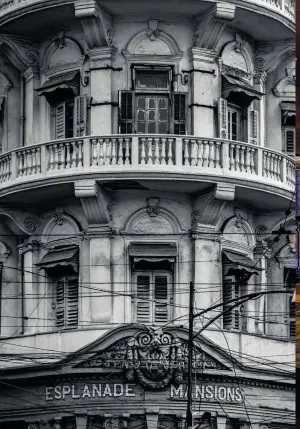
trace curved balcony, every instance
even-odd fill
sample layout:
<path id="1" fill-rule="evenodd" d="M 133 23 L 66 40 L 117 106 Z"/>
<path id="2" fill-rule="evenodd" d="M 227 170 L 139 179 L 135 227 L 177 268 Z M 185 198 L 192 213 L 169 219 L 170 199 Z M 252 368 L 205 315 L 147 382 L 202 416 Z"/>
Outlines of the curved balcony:
<path id="1" fill-rule="evenodd" d="M 157 135 L 113 135 L 111 136 L 93 136 L 53 141 L 16 149 L 0 156 L 0 196 L 37 186 L 55 183 L 72 182 L 78 178 L 88 178 L 92 176 L 98 180 L 135 179 L 133 180 L 180 181 L 186 183 L 186 192 L 192 192 L 191 183 L 205 182 L 208 186 L 212 183 L 231 183 L 242 189 L 256 189 L 261 192 L 266 192 L 290 199 L 295 187 L 295 162 L 291 157 L 276 151 L 246 143 L 212 138 L 198 138 L 193 136 Z"/>
<path id="2" fill-rule="evenodd" d="M 68 3 L 70 4 L 74 3 L 74 0 L 64 1 L 66 0 L 0 0 L 0 19 L 6 15 L 11 15 L 11 18 L 17 17 L 32 11 L 38 10 L 55 6 L 62 6 Z M 257 6 L 273 12 L 294 22 L 295 20 L 295 0 L 227 0 L 228 3 L 233 3 L 242 6 L 244 6 L 249 9 L 257 10 Z M 109 11 L 114 14 L 113 5 L 107 4 L 108 9 L 113 9 Z M 195 14 L 199 13 L 199 10 L 195 9 Z M 209 5 L 212 3 L 206 3 Z"/>

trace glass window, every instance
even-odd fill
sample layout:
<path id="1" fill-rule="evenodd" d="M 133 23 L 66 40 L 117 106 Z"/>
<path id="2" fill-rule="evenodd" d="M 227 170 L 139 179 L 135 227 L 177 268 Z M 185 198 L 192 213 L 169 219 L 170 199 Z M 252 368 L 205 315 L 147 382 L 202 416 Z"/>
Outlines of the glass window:
<path id="1" fill-rule="evenodd" d="M 169 71 L 146 70 L 136 70 L 136 74 L 135 87 L 137 89 L 169 89 L 170 85 Z"/>

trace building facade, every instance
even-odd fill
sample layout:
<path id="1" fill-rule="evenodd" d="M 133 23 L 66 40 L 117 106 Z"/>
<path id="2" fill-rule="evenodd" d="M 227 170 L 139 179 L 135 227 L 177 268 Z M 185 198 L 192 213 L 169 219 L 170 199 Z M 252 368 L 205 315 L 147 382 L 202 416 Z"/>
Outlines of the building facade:
<path id="1" fill-rule="evenodd" d="M 0 0 L 0 276 L 1 288 L 0 335 L 0 426 L 5 429 L 178 428 L 185 426 L 189 297 L 190 281 L 195 285 L 195 313 L 201 313 L 194 321 L 193 407 L 195 427 L 221 429 L 249 428 L 291 428 L 294 424 L 294 364 L 295 310 L 293 300 L 296 269 L 295 174 L 295 0 L 174 1 L 40 0 Z M 233 308 L 232 300 L 256 292 L 262 295 Z"/>

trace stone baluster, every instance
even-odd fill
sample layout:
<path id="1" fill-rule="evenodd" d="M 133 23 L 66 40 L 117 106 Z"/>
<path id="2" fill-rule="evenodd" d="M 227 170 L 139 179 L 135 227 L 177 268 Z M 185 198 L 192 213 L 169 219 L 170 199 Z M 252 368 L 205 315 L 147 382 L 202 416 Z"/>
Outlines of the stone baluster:
<path id="1" fill-rule="evenodd" d="M 92 142 L 92 165 L 95 166 L 97 165 L 98 157 L 98 143 L 96 139 L 93 139 Z"/>
<path id="2" fill-rule="evenodd" d="M 190 142 L 191 148 L 191 166 L 196 166 L 197 162 L 197 157 L 196 146 L 196 142 L 195 140 L 191 140 Z"/>
<path id="3" fill-rule="evenodd" d="M 247 174 L 250 170 L 250 149 L 247 145 L 246 149 L 245 158 L 245 172 L 247 172 Z"/>
<path id="4" fill-rule="evenodd" d="M 159 153 L 159 138 L 156 138 L 154 139 L 155 143 L 155 149 L 154 154 L 155 152 L 154 160 L 154 164 L 158 165 L 160 164 Z"/>
<path id="5" fill-rule="evenodd" d="M 77 142 L 78 152 L 78 162 L 77 166 L 78 168 L 82 168 L 83 166 L 83 140 L 81 140 Z"/>
<path id="6" fill-rule="evenodd" d="M 146 153 L 146 147 L 145 138 L 142 138 L 141 141 L 141 159 L 140 163 L 141 165 L 145 165 Z"/>
<path id="7" fill-rule="evenodd" d="M 153 164 L 152 155 L 153 157 L 152 152 L 152 138 L 147 138 L 147 150 L 148 148 L 147 154 L 147 158 L 146 163 L 147 165 L 151 165 Z"/>
<path id="8" fill-rule="evenodd" d="M 32 151 L 33 150 L 29 149 L 25 152 L 25 155 L 27 159 L 27 175 L 31 175 L 32 173 Z"/>
<path id="9" fill-rule="evenodd" d="M 64 170 L 65 168 L 65 148 L 64 143 L 60 143 L 58 146 L 59 150 L 60 158 L 59 168 Z"/>
<path id="10" fill-rule="evenodd" d="M 203 142 L 203 167 L 207 167 L 208 165 L 208 143 L 205 139 Z"/>
<path id="11" fill-rule="evenodd" d="M 34 148 L 32 150 L 32 173 L 33 175 L 37 173 L 37 150 L 38 149 Z"/>
<path id="12" fill-rule="evenodd" d="M 103 139 L 99 139 L 99 155 L 98 164 L 99 166 L 103 166 L 104 162 L 103 144 Z"/>
<path id="13" fill-rule="evenodd" d="M 111 161 L 111 165 L 116 165 L 117 161 L 116 158 L 117 160 L 116 151 L 116 140 L 114 137 L 112 140 L 112 144 Z"/>
<path id="14" fill-rule="evenodd" d="M 235 148 L 236 148 L 235 161 L 235 171 L 239 172 L 240 170 L 240 145 L 236 145 Z"/>
<path id="15" fill-rule="evenodd" d="M 110 139 L 105 139 L 105 160 L 104 164 L 106 165 L 110 165 L 111 161 L 111 144 Z"/>
<path id="16" fill-rule="evenodd" d="M 186 139 L 184 139 L 184 164 L 185 166 L 189 166 L 190 164 L 189 159 L 188 142 L 190 142 Z"/>
<path id="17" fill-rule="evenodd" d="M 123 138 L 119 138 L 118 140 L 119 144 L 118 157 L 118 165 L 123 165 Z"/>
<path id="18" fill-rule="evenodd" d="M 220 158 L 221 142 L 220 141 L 216 141 L 215 144 L 215 166 L 216 168 L 220 168 L 221 166 L 220 162 Z"/>
<path id="19" fill-rule="evenodd" d="M 76 167 L 77 157 L 77 149 L 76 142 L 70 142 L 70 146 L 71 160 L 71 168 L 75 168 Z"/>
<path id="20" fill-rule="evenodd" d="M 230 171 L 234 171 L 235 170 L 235 166 L 234 149 L 234 145 L 232 144 L 230 144 L 229 153 L 229 167 Z"/>
<path id="21" fill-rule="evenodd" d="M 203 158 L 202 160 L 203 152 L 203 147 L 202 142 L 203 141 L 199 140 L 197 142 L 197 166 L 202 167 L 202 166 Z"/>
<path id="22" fill-rule="evenodd" d="M 65 149 L 65 168 L 68 169 L 70 168 L 71 164 L 70 146 L 70 143 L 68 142 L 66 142 Z"/>
<path id="23" fill-rule="evenodd" d="M 173 139 L 169 139 L 167 140 L 168 142 L 168 165 L 173 165 Z"/>
<path id="24" fill-rule="evenodd" d="M 246 148 L 245 146 L 241 146 L 241 160 L 240 164 L 241 172 L 245 172 L 246 170 L 245 166 L 246 164 L 246 158 L 245 160 L 246 152 Z"/>
<path id="25" fill-rule="evenodd" d="M 161 140 L 161 165 L 166 165 L 166 140 L 167 139 L 163 138 Z"/>
<path id="26" fill-rule="evenodd" d="M 253 173 L 255 172 L 255 162 L 254 158 L 255 152 L 254 148 L 250 148 L 250 172 Z"/>
<path id="27" fill-rule="evenodd" d="M 130 140 L 129 138 L 125 138 L 125 165 L 129 165 L 130 163 L 130 148 L 129 150 L 130 144 Z"/>
<path id="28" fill-rule="evenodd" d="M 213 167 L 214 167 L 215 160 L 214 159 L 214 142 L 210 140 L 209 143 L 209 150 L 208 167 L 212 168 Z"/>

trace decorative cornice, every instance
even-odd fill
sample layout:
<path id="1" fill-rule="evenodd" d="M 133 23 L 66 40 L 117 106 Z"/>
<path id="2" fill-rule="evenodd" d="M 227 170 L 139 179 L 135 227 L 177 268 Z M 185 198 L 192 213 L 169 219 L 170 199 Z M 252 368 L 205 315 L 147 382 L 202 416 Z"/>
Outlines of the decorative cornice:
<path id="1" fill-rule="evenodd" d="M 105 46 L 110 46 L 112 43 L 112 20 L 111 16 L 102 9 L 96 0 L 76 0 L 74 4 L 75 10 L 75 16 L 80 19 L 82 24 L 83 30 L 87 44 L 90 49 L 97 48 Z"/>
<path id="2" fill-rule="evenodd" d="M 225 27 L 227 23 L 233 20 L 235 15 L 236 6 L 232 4 L 228 3 L 218 2 L 206 13 L 202 15 L 196 19 L 197 23 L 193 39 L 193 45 L 198 47 L 207 49 L 211 50 L 215 50 L 221 37 Z"/>

